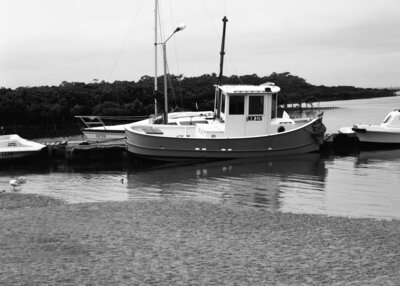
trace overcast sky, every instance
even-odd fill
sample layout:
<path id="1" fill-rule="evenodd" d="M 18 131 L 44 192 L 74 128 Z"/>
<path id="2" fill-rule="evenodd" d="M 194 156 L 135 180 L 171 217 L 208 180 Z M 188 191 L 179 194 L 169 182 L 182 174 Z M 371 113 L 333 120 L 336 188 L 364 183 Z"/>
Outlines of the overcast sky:
<path id="1" fill-rule="evenodd" d="M 186 29 L 176 34 L 167 44 L 170 73 L 192 76 L 219 72 L 219 55 L 221 43 L 222 19 L 225 14 L 228 18 L 224 75 L 258 74 L 262 76 L 277 72 L 288 72 L 306 79 L 310 84 L 331 86 L 350 85 L 361 87 L 381 87 L 400 86 L 400 0 L 189 0 L 160 0 L 163 31 L 167 37 L 181 22 L 187 23 Z M 62 81 L 90 82 L 96 79 L 112 82 L 116 80 L 137 80 L 144 75 L 154 76 L 154 0 L 0 0 L 0 87 L 59 85 Z M 159 75 L 163 69 L 160 60 Z"/>

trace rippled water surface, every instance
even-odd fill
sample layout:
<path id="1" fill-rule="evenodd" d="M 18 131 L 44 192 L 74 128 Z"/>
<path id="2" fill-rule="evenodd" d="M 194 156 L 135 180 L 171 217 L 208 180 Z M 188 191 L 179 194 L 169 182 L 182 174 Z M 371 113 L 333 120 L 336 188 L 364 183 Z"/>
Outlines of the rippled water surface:
<path id="1" fill-rule="evenodd" d="M 273 159 L 220 161 L 182 165 L 176 164 L 151 164 L 126 156 L 112 160 L 75 163 L 57 162 L 29 162 L 22 164 L 0 166 L 0 190 L 12 191 L 8 180 L 22 176 L 26 177 L 27 183 L 21 186 L 20 192 L 42 194 L 62 199 L 69 203 L 158 199 L 163 200 L 174 199 L 208 201 L 218 204 L 232 204 L 238 207 L 249 207 L 266 208 L 273 211 L 324 214 L 357 217 L 390 218 L 400 218 L 400 150 L 389 150 L 385 151 L 362 151 L 358 154 L 344 157 L 311 154 Z M 325 114 L 328 130 L 335 128 L 334 123 L 340 127 L 352 125 L 344 123 L 351 122 L 343 113 L 353 114 L 353 123 L 357 123 L 357 112 L 361 117 L 372 112 L 371 105 L 376 106 L 380 99 L 362 101 L 358 105 L 353 102 L 347 102 L 347 109 L 328 110 Z M 393 108 L 386 101 L 383 108 L 376 110 L 374 114 L 380 118 L 377 123 Z M 399 98 L 390 99 L 400 102 Z"/>

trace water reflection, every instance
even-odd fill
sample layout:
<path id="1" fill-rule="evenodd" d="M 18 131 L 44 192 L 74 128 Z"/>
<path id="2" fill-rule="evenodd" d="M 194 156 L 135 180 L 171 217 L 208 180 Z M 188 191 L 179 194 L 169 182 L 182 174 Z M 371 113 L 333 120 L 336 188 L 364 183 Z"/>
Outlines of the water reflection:
<path id="1" fill-rule="evenodd" d="M 400 210 L 398 207 L 400 203 L 400 192 L 398 191 L 400 183 L 400 150 L 389 150 L 385 151 L 363 151 L 356 156 L 350 157 L 333 157 L 325 159 L 328 174 L 326 182 L 324 203 L 319 206 L 322 209 L 315 209 L 309 208 L 308 212 L 315 213 L 338 214 L 346 216 L 383 218 L 400 218 Z"/>
<path id="2" fill-rule="evenodd" d="M 305 192 L 323 192 L 326 173 L 324 163 L 319 154 L 307 154 L 298 156 L 275 159 L 217 161 L 193 164 L 156 164 L 152 162 L 126 157 L 113 160 L 94 162 L 76 162 L 72 164 L 61 161 L 47 161 L 14 165 L 5 169 L 0 167 L 0 185 L 4 187 L 11 178 L 22 176 L 27 177 L 28 183 L 21 191 L 48 195 L 62 199 L 70 203 L 164 198 L 206 200 L 221 203 L 230 203 L 260 207 L 266 207 L 276 210 L 281 208 L 282 200 L 287 194 L 287 190 L 294 189 Z"/>
<path id="3" fill-rule="evenodd" d="M 150 171 L 128 171 L 128 182 L 129 194 L 131 198 L 146 197 L 166 197 L 171 196 L 185 198 L 195 198 L 204 200 L 242 204 L 275 209 L 280 209 L 282 190 L 286 187 L 295 185 L 299 188 L 321 191 L 324 189 L 325 172 L 324 161 L 320 159 L 319 154 L 308 154 L 300 156 L 290 157 L 281 159 L 241 160 L 220 161 L 183 166 L 170 166 Z"/>
<path id="4" fill-rule="evenodd" d="M 400 218 L 400 193 L 398 189 L 400 182 L 400 150 L 362 152 L 358 155 L 343 157 L 313 154 L 273 159 L 216 161 L 192 164 L 156 164 L 126 156 L 112 160 L 68 163 L 64 161 L 36 161 L 0 166 L 0 190 L 12 191 L 8 183 L 10 179 L 25 176 L 28 182 L 23 185 L 21 192 L 42 194 L 62 199 L 69 203 L 135 200 L 186 200 L 207 201 L 219 204 L 231 204 L 240 207 L 253 207 L 270 209 L 274 211 L 304 213 L 314 213 L 357 217 Z"/>
<path id="5" fill-rule="evenodd" d="M 21 192 L 47 195 L 64 200 L 68 203 L 95 202 L 106 201 L 116 201 L 127 200 L 128 196 L 126 188 L 119 180 L 126 177 L 126 169 L 130 163 L 119 159 L 104 161 L 83 161 L 71 164 L 63 160 L 43 160 L 17 162 L 7 165 L 0 166 L 0 185 L 3 190 L 9 190 L 8 185 L 8 181 L 12 178 L 23 176 L 27 178 L 27 182 L 23 187 Z"/>
<path id="6" fill-rule="evenodd" d="M 400 149 L 393 149 L 391 150 L 373 150 L 360 152 L 357 157 L 356 166 L 360 168 L 364 167 L 368 165 L 374 165 L 379 164 L 377 165 L 383 164 L 388 165 L 386 164 L 394 163 L 400 161 Z M 392 170 L 395 171 L 395 172 L 400 170 Z"/>

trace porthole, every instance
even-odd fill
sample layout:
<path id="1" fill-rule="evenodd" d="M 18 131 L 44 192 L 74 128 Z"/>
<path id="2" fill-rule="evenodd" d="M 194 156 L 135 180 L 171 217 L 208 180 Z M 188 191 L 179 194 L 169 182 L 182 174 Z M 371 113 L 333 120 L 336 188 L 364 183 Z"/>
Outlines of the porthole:
<path id="1" fill-rule="evenodd" d="M 278 133 L 284 132 L 285 131 L 285 127 L 283 126 L 279 126 L 277 130 Z"/>

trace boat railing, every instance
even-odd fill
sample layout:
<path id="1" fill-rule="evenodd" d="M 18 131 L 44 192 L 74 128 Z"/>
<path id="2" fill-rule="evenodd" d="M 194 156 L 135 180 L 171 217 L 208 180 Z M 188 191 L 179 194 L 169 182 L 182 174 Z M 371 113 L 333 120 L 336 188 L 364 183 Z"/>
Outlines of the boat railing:
<path id="1" fill-rule="evenodd" d="M 130 123 L 149 118 L 148 116 L 96 116 L 78 115 L 74 117 L 80 119 L 83 124 L 86 128 L 98 127 L 102 127 L 106 128 L 106 126 L 122 124 L 126 124 Z"/>

